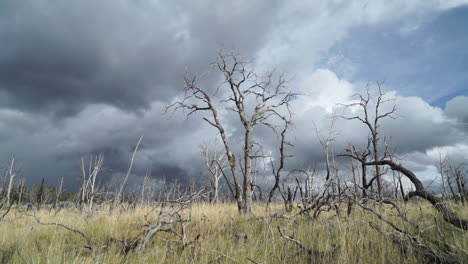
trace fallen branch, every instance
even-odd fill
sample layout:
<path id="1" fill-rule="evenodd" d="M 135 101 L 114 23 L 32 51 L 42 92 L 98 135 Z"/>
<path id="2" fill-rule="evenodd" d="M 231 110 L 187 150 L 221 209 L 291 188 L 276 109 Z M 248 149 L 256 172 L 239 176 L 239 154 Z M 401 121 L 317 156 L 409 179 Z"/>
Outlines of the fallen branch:
<path id="1" fill-rule="evenodd" d="M 1 222 L 10 211 L 13 205 L 13 203 L 10 203 L 4 214 L 0 217 L 0 220 Z M 3 208 L 3 203 L 2 206 Z M 1 206 L 0 208 L 1 210 Z"/>
<path id="2" fill-rule="evenodd" d="M 41 222 L 41 220 L 37 217 L 33 215 L 27 214 L 24 215 L 32 217 L 36 220 L 36 222 L 40 224 L 40 225 L 51 226 L 58 226 L 63 228 L 67 230 L 78 234 L 88 241 L 90 241 L 90 239 L 82 232 L 80 230 L 74 229 L 63 224 L 59 223 L 49 223 Z"/>
<path id="3" fill-rule="evenodd" d="M 381 227 L 372 222 L 369 222 L 370 227 L 382 234 L 389 235 L 394 243 L 399 246 L 400 250 L 405 251 L 408 246 L 413 246 L 425 260 L 429 263 L 455 264 L 459 263 L 452 255 L 445 253 L 441 253 L 426 245 L 414 241 L 410 238 L 411 244 L 406 240 L 404 240 L 394 233 L 387 233 L 383 231 Z M 409 235 L 411 237 L 413 236 Z"/>
<path id="4" fill-rule="evenodd" d="M 390 236 L 393 242 L 398 245 L 400 249 L 404 251 L 408 246 L 412 246 L 424 259 L 430 263 L 435 263 L 454 264 L 459 262 L 452 255 L 446 252 L 439 252 L 435 249 L 420 241 L 417 236 L 402 228 L 399 227 L 394 223 L 387 219 L 381 214 L 370 208 L 365 206 L 358 202 L 357 204 L 363 209 L 373 214 L 392 228 L 395 232 L 387 233 L 383 231 L 381 227 L 372 222 L 369 222 L 370 227 L 376 230 L 380 233 Z M 396 208 L 400 217 L 405 221 L 411 223 L 405 218 L 400 210 L 396 204 L 390 203 Z M 401 236 L 408 238 L 408 240 L 405 240 L 400 237 Z"/>
<path id="5" fill-rule="evenodd" d="M 308 255 L 313 256 L 320 258 L 322 258 L 326 255 L 330 253 L 332 254 L 336 252 L 336 251 L 339 247 L 338 246 L 334 246 L 333 250 L 326 252 L 320 252 L 312 250 L 307 247 L 299 240 L 292 236 L 288 236 L 284 234 L 279 226 L 277 226 L 280 236 L 292 242 L 296 245 L 301 249 L 307 253 Z"/>
<path id="6" fill-rule="evenodd" d="M 258 262 L 248 257 L 246 257 L 246 259 L 255 264 L 263 264 L 260 262 Z"/>
<path id="7" fill-rule="evenodd" d="M 211 264 L 218 263 L 223 259 L 227 257 L 228 256 L 223 254 L 221 255 L 220 255 L 214 259 L 208 262 L 207 263 L 207 264 Z"/>

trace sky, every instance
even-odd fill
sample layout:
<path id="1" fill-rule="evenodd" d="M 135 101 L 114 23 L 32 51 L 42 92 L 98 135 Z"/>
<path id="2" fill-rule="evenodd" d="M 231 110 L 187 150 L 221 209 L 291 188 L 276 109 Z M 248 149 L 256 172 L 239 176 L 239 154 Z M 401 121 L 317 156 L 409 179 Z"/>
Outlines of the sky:
<path id="1" fill-rule="evenodd" d="M 68 190 L 75 189 L 80 176 L 80 158 L 102 152 L 106 156 L 100 182 L 118 182 L 126 172 L 133 149 L 140 136 L 144 135 L 129 184 L 137 185 L 150 167 L 154 178 L 186 183 L 192 180 L 201 181 L 204 170 L 199 145 L 217 137 L 216 131 L 202 120 L 202 113 L 186 118 L 185 112 L 165 113 L 163 108 L 182 97 L 184 73 L 200 74 L 208 71 L 219 49 L 233 50 L 253 61 L 253 66 L 260 72 L 275 69 L 291 77 L 287 87 L 303 95 L 293 102 L 294 126 L 287 136 L 296 146 L 287 150 L 294 157 L 287 160 L 289 169 L 311 167 L 314 163 L 323 168 L 323 152 L 315 132 L 327 133 L 332 112 L 341 110 L 337 104 L 353 102 L 355 93 L 362 93 L 369 82 L 382 81 L 388 96 L 396 99 L 398 119 L 382 121 L 381 134 L 392 139 L 396 152 L 424 181 L 431 181 L 437 174 L 433 165 L 439 151 L 454 161 L 466 161 L 468 150 L 468 48 L 468 0 L 321 1 L 277 0 L 253 1 L 176 0 L 170 1 L 144 0 L 74 0 L 70 1 L 36 0 L 3 0 L 0 4 L 0 161 L 5 167 L 11 154 L 17 157 L 21 177 L 29 184 L 39 184 L 44 177 L 46 184 L 55 185 L 63 175 Z M 335 153 L 342 153 L 349 143 L 361 145 L 366 141 L 368 131 L 358 122 L 338 120 L 336 124 L 337 138 L 333 145 Z M 223 117 L 233 145 L 241 145 L 241 129 L 235 116 L 227 115 Z M 277 153 L 277 139 L 260 128 L 255 137 L 274 158 Z M 212 89 L 220 76 L 211 70 L 203 84 Z M 349 164 L 341 162 L 344 172 Z"/>

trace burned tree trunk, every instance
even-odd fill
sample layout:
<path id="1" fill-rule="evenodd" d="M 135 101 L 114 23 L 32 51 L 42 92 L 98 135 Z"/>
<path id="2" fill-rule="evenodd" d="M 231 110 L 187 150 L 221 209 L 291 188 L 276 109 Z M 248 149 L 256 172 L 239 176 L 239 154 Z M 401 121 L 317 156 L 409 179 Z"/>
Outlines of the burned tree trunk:
<path id="1" fill-rule="evenodd" d="M 273 163 L 273 161 L 271 161 L 272 170 L 275 182 L 268 195 L 267 206 L 268 207 L 271 202 L 275 192 L 279 187 L 280 184 L 281 174 L 284 168 L 285 163 L 285 159 L 290 156 L 285 155 L 285 149 L 286 145 L 292 146 L 291 142 L 286 141 L 286 134 L 289 127 L 289 125 L 290 121 L 288 119 L 284 119 L 284 124 L 283 129 L 281 133 L 280 140 L 279 155 L 280 153 L 279 165 L 280 166 L 276 169 Z"/>
<path id="2" fill-rule="evenodd" d="M 253 182 L 252 173 L 253 143 L 253 127 L 248 125 L 246 127 L 244 147 L 244 174 L 243 191 L 245 204 L 243 209 L 244 213 L 251 212 L 253 207 Z"/>

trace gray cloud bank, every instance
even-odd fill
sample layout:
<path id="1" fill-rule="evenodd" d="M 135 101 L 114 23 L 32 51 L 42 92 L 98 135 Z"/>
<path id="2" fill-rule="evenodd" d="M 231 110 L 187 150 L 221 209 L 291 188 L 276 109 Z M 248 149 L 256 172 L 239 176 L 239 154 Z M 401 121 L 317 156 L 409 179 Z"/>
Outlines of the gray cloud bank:
<path id="1" fill-rule="evenodd" d="M 361 91 L 361 83 L 352 83 L 339 77 L 336 73 L 319 64 L 320 57 L 355 26 L 376 23 L 392 23 L 396 16 L 404 20 L 419 10 L 437 12 L 453 7 L 438 1 L 416 1 L 412 4 L 378 2 L 362 6 L 359 1 L 335 4 L 312 1 L 309 5 L 297 0 L 287 4 L 280 1 L 236 1 L 232 3 L 217 1 L 79 1 L 6 1 L 0 3 L 0 140 L 0 161 L 5 162 L 10 154 L 16 154 L 26 181 L 37 185 L 43 177 L 50 184 L 54 184 L 59 176 L 65 176 L 70 188 L 78 181 L 80 156 L 101 152 L 105 154 L 106 179 L 117 177 L 126 171 L 133 147 L 141 134 L 145 136 L 138 155 L 133 177 L 141 177 L 147 168 L 152 167 L 154 177 L 185 182 L 204 173 L 197 144 L 216 137 L 215 131 L 201 120 L 199 114 L 187 119 L 182 112 L 163 115 L 163 108 L 174 100 L 182 89 L 184 72 L 202 73 L 206 71 L 220 45 L 237 50 L 245 57 L 255 57 L 258 69 L 280 68 L 295 76 L 289 86 L 306 94 L 294 102 L 294 127 L 290 135 L 297 146 L 289 151 L 295 156 L 288 161 L 290 167 L 306 166 L 322 160 L 323 154 L 315 133 L 315 125 L 326 134 L 330 115 L 338 103 L 350 102 L 354 93 Z M 397 100 L 399 118 L 382 123 L 382 134 L 391 136 L 399 154 L 411 154 L 407 159 L 411 167 L 421 173 L 431 172 L 433 151 L 438 147 L 457 157 L 466 155 L 468 129 L 466 123 L 468 98 L 462 96 L 451 99 L 445 109 L 434 107 L 417 97 L 400 97 L 398 92 L 390 92 Z M 368 133 L 360 123 L 340 120 L 337 124 L 339 136 L 334 146 L 336 152 L 343 150 L 350 141 L 362 145 Z M 276 153 L 275 137 L 261 130 L 257 140 L 263 140 L 267 151 Z M 207 77 L 206 85 L 213 86 L 218 78 L 215 73 Z M 227 116 L 224 121 L 234 128 L 238 123 L 234 117 Z M 232 139 L 236 141 L 240 130 L 233 130 Z"/>

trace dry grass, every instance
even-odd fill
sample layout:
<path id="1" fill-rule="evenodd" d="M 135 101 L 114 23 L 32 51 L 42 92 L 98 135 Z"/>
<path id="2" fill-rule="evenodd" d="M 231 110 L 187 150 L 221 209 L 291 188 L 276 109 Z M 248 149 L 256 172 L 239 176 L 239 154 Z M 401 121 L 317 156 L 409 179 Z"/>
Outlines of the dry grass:
<path id="1" fill-rule="evenodd" d="M 369 222 L 376 223 L 388 231 L 392 230 L 374 216 L 356 208 L 349 217 L 338 217 L 332 212 L 322 214 L 319 219 L 313 220 L 303 217 L 297 218 L 297 225 L 286 219 L 262 220 L 252 220 L 252 216 L 239 216 L 234 205 L 222 204 L 218 205 L 196 204 L 192 210 L 192 221 L 187 230 L 187 239 L 191 240 L 200 235 L 200 237 L 193 246 L 183 249 L 174 236 L 166 233 L 157 234 L 149 247 L 142 251 L 125 254 L 121 252 L 121 243 L 109 243 L 109 237 L 131 241 L 136 239 L 144 229 L 144 216 L 151 208 L 140 208 L 126 212 L 114 212 L 110 214 L 108 210 L 97 212 L 91 215 L 72 210 L 53 211 L 42 210 L 34 214 L 43 222 L 57 222 L 82 231 L 92 241 L 88 241 L 79 235 L 57 226 L 41 226 L 31 216 L 26 216 L 16 207 L 0 224 L 0 263 L 199 263 L 250 263 L 247 257 L 260 263 L 420 263 L 422 258 L 410 249 L 404 253 L 386 236 L 369 227 Z M 429 228 L 424 234 L 426 239 L 437 241 L 442 239 L 452 246 L 464 249 L 468 249 L 468 234 L 445 224 L 434 210 L 423 202 L 422 206 L 411 204 L 403 205 L 409 212 L 410 218 Z M 295 237 L 310 249 L 321 253 L 315 256 L 309 256 L 295 244 L 281 237 L 277 229 L 279 225 L 286 235 L 293 235 L 293 230 L 297 230 Z M 404 226 L 396 217 L 390 215 L 392 210 L 388 207 L 381 210 L 397 223 Z M 254 214 L 258 216 L 265 215 L 264 205 L 257 205 Z M 462 262 L 468 263 L 468 257 L 461 251 L 457 251 L 457 258 Z M 457 210 L 460 215 L 468 216 L 467 207 L 457 206 Z M 94 249 L 85 248 L 87 244 Z"/>

